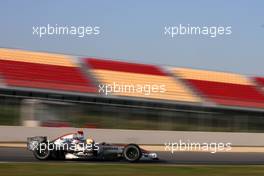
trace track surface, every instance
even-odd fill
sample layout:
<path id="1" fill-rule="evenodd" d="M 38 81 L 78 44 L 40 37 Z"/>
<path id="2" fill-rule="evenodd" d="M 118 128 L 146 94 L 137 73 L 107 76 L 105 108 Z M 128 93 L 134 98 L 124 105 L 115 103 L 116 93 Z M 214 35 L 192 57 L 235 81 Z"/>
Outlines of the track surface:
<path id="1" fill-rule="evenodd" d="M 264 153 L 244 153 L 246 152 L 240 153 L 237 152 L 233 153 L 216 153 L 214 154 L 202 152 L 181 152 L 172 154 L 168 152 L 157 152 L 157 153 L 161 161 L 141 161 L 141 163 L 145 163 L 174 164 L 264 164 Z M 0 147 L 0 162 L 44 162 L 38 160 L 33 157 L 32 153 L 25 148 L 14 148 Z M 69 160 L 65 162 L 88 162 L 86 161 L 69 161 Z M 108 162 L 111 163 L 117 163 L 115 162 Z M 62 162 L 60 161 L 54 161 L 57 162 Z M 90 162 L 95 162 L 93 161 L 87 161 Z M 99 161 L 94 161 L 97 162 Z"/>

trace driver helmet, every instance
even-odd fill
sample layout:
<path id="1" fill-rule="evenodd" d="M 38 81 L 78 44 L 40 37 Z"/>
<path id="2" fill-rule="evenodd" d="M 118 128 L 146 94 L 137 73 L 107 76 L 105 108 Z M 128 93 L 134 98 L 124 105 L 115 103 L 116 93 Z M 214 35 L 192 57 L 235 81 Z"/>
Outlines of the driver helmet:
<path id="1" fill-rule="evenodd" d="M 83 131 L 77 131 L 77 138 L 80 139 L 84 139 L 84 135 Z"/>
<path id="2" fill-rule="evenodd" d="M 94 140 L 91 138 L 87 138 L 86 141 L 87 144 L 94 144 Z"/>

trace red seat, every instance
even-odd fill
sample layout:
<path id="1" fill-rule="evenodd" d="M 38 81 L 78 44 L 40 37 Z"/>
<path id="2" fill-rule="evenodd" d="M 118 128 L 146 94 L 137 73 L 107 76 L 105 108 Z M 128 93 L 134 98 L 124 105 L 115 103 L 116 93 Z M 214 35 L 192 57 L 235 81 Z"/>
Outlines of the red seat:
<path id="1" fill-rule="evenodd" d="M 37 88 L 49 89 L 69 91 L 86 92 L 95 92 L 96 89 L 92 82 L 83 75 L 78 67 L 72 67 L 53 65 L 35 63 L 23 62 L 7 60 L 0 60 L 0 72 L 4 79 L 6 83 L 10 86 Z"/>
<path id="2" fill-rule="evenodd" d="M 93 69 L 98 69 L 107 70 L 124 72 L 137 73 L 154 75 L 163 76 L 168 76 L 167 74 L 158 67 L 154 65 L 141 64 L 137 63 L 132 63 L 117 61 L 107 60 L 91 58 L 89 58 L 85 60 L 85 61 L 88 67 L 90 67 Z"/>
<path id="3" fill-rule="evenodd" d="M 262 87 L 264 87 L 264 78 L 262 77 L 256 77 L 254 78 L 256 82 L 256 83 Z"/>
<path id="4" fill-rule="evenodd" d="M 218 82 L 199 80 L 187 79 L 187 80 L 191 86 L 193 86 L 196 90 L 207 98 L 208 98 L 219 104 L 231 106 L 237 106 L 252 107 L 263 108 L 264 106 L 264 96 L 261 92 L 257 90 L 255 86 L 251 85 L 234 84 L 228 83 Z"/>

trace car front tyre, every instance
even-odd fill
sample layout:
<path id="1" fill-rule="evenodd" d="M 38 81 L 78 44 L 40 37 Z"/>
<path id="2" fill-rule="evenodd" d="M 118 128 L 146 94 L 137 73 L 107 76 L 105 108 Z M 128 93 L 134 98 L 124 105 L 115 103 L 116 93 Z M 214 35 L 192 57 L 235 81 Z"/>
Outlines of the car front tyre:
<path id="1" fill-rule="evenodd" d="M 129 162 L 136 162 L 141 158 L 142 154 L 140 149 L 138 145 L 132 144 L 127 145 L 124 149 L 123 154 L 123 155 L 125 159 Z"/>

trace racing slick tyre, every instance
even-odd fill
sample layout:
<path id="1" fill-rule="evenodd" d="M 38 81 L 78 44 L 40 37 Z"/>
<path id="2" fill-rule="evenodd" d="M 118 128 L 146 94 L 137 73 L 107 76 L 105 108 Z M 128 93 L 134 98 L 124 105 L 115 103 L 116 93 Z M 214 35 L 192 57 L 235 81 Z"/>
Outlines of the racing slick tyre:
<path id="1" fill-rule="evenodd" d="M 44 150 L 39 150 L 41 149 L 35 150 L 33 151 L 33 155 L 34 155 L 36 159 L 42 160 L 46 160 L 50 158 L 51 154 L 51 151 L 47 148 Z"/>
<path id="2" fill-rule="evenodd" d="M 126 160 L 130 162 L 136 162 L 141 158 L 142 154 L 140 149 L 138 145 L 132 144 L 127 145 L 124 149 L 123 154 L 123 155 Z"/>

